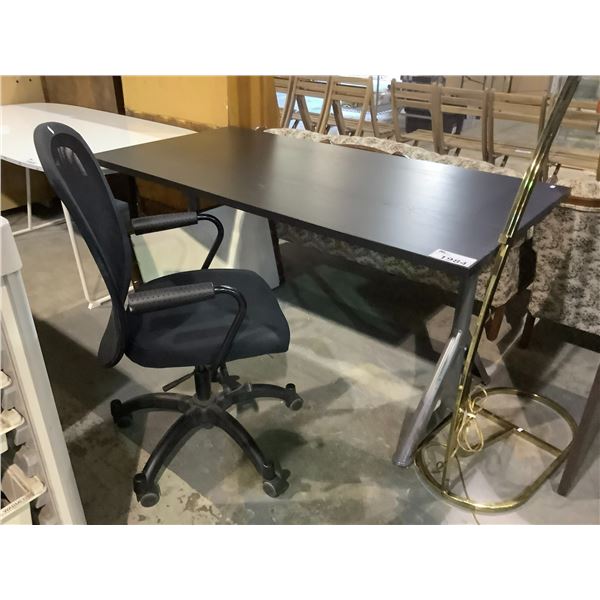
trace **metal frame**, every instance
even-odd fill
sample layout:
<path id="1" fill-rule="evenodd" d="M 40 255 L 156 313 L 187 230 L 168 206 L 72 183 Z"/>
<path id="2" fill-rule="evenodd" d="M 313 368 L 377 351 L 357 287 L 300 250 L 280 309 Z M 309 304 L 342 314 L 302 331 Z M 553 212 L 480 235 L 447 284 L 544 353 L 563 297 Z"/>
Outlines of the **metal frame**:
<path id="1" fill-rule="evenodd" d="M 448 476 L 448 468 L 453 458 L 457 457 L 460 449 L 459 435 L 465 419 L 473 418 L 473 412 L 470 405 L 475 399 L 472 392 L 472 369 L 498 282 L 505 265 L 507 255 L 516 238 L 518 228 L 536 183 L 542 173 L 543 167 L 554 139 L 581 78 L 577 76 L 569 76 L 562 88 L 538 142 L 533 158 L 522 180 L 514 200 L 504 228 L 498 239 L 498 248 L 481 307 L 479 311 L 475 328 L 466 352 L 457 386 L 442 469 L 441 481 L 438 488 L 442 496 L 465 507 L 493 512 L 514 508 L 528 499 L 550 475 L 565 457 L 568 447 L 560 453 L 549 469 L 547 469 L 515 499 L 504 503 L 484 504 L 473 502 L 465 491 L 465 497 L 455 496 L 451 490 L 451 483 Z M 546 398 L 540 400 L 541 396 L 511 390 L 516 394 L 542 401 L 560 414 L 573 430 L 576 426 L 568 413 Z"/>
<path id="2" fill-rule="evenodd" d="M 501 395 L 511 395 L 546 406 L 559 415 L 570 427 L 572 434 L 569 444 L 561 450 L 545 440 L 516 425 L 502 417 L 482 407 L 479 414 L 502 428 L 500 432 L 491 435 L 485 442 L 483 452 L 495 443 L 514 434 L 526 441 L 535 445 L 556 458 L 540 473 L 536 479 L 513 498 L 494 503 L 477 502 L 462 494 L 453 492 L 453 488 L 459 484 L 465 485 L 463 479 L 459 461 L 459 477 L 450 482 L 445 469 L 440 479 L 431 471 L 423 455 L 434 439 L 450 422 L 451 415 L 447 416 L 427 437 L 417 451 L 415 461 L 419 470 L 424 476 L 426 482 L 446 500 L 460 507 L 483 512 L 498 512 L 514 509 L 525 503 L 556 470 L 566 458 L 571 448 L 577 428 L 576 422 L 565 409 L 550 399 L 538 394 L 523 392 L 514 388 L 500 387 L 487 390 L 485 396 Z M 457 461 L 468 455 L 459 453 L 455 455 Z"/>

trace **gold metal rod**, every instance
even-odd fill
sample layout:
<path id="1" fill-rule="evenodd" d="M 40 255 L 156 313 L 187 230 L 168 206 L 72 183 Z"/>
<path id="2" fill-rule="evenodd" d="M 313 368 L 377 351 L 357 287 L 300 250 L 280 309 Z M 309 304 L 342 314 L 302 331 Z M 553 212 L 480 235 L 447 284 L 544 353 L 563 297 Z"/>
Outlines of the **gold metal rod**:
<path id="1" fill-rule="evenodd" d="M 511 432 L 519 436 L 549 453 L 558 456 L 564 451 L 549 443 L 528 431 L 512 423 L 500 416 L 487 410 L 482 408 L 480 414 L 494 423 L 503 427 L 511 427 Z M 487 439 L 485 444 L 488 445 Z"/>
<path id="2" fill-rule="evenodd" d="M 474 359 L 481 339 L 491 303 L 506 261 L 507 255 L 524 212 L 566 111 L 581 80 L 580 76 L 569 76 L 562 88 L 541 134 L 531 162 L 520 184 L 504 228 L 499 237 L 499 246 L 488 282 L 472 339 L 467 352 L 458 386 L 455 405 L 448 437 L 446 456 L 442 476 L 442 489 L 447 490 L 447 467 L 457 448 L 457 435 L 462 411 L 469 397 L 471 388 L 471 372 Z"/>

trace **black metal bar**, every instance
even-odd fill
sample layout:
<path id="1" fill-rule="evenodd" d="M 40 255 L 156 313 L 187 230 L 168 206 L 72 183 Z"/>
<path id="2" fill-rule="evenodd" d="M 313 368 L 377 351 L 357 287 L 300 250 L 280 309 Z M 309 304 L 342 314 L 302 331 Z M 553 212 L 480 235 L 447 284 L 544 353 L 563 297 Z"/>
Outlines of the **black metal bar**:
<path id="1" fill-rule="evenodd" d="M 219 285 L 214 288 L 216 294 L 225 294 L 234 298 L 238 305 L 238 310 L 234 319 L 212 364 L 213 368 L 217 368 L 225 362 L 231 346 L 246 315 L 247 309 L 247 304 L 243 295 L 236 289 L 230 286 L 224 285 Z"/>
<path id="2" fill-rule="evenodd" d="M 240 447 L 253 464 L 258 473 L 262 475 L 263 479 L 270 480 L 275 477 L 275 471 L 273 463 L 267 460 L 262 451 L 258 446 L 256 442 L 243 426 L 231 415 L 225 411 L 214 411 L 215 425 L 221 429 L 235 441 Z"/>
<path id="3" fill-rule="evenodd" d="M 217 229 L 217 235 L 203 264 L 201 269 L 208 269 L 222 242 L 224 235 L 224 228 L 220 220 L 213 215 L 205 213 L 199 213 L 197 216 L 198 222 L 203 220 L 213 223 Z"/>
<path id="4" fill-rule="evenodd" d="M 190 406 L 186 396 L 179 394 L 155 393 L 153 394 L 146 394 L 133 398 L 122 403 L 118 410 L 119 416 L 127 415 L 140 410 L 160 410 L 178 412 L 185 412 Z"/>
<path id="5" fill-rule="evenodd" d="M 157 478 L 161 467 L 165 465 L 169 457 L 175 449 L 179 446 L 190 431 L 200 426 L 193 413 L 183 415 L 168 429 L 155 448 L 143 469 L 143 474 L 145 477 L 147 485 L 155 484 Z"/>
<path id="6" fill-rule="evenodd" d="M 276 226 L 276 222 L 271 219 L 268 219 L 269 226 L 270 232 L 274 253 L 277 271 L 280 285 L 285 282 L 285 274 L 282 257 L 281 255 L 280 242 L 277 232 Z"/>

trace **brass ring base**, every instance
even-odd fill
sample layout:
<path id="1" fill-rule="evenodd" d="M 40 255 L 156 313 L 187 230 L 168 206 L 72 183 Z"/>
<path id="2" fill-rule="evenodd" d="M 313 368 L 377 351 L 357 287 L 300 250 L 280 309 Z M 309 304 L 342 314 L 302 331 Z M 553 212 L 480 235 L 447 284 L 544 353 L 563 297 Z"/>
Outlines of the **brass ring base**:
<path id="1" fill-rule="evenodd" d="M 478 502 L 471 499 L 466 495 L 456 493 L 444 486 L 441 480 L 434 475 L 426 463 L 423 454 L 439 432 L 447 425 L 451 416 L 440 423 L 425 439 L 416 451 L 415 458 L 416 465 L 428 484 L 447 501 L 460 507 L 475 511 L 492 513 L 506 511 L 519 507 L 528 500 L 555 471 L 565 459 L 571 447 L 577 426 L 570 414 L 561 406 L 552 400 L 538 394 L 520 391 L 514 388 L 500 387 L 487 390 L 487 397 L 501 394 L 515 396 L 523 400 L 536 402 L 549 408 L 558 415 L 569 425 L 572 435 L 569 443 L 565 448 L 560 449 L 505 419 L 482 407 L 479 414 L 502 428 L 501 431 L 488 437 L 481 452 L 485 452 L 486 448 L 493 444 L 501 441 L 514 434 L 535 445 L 544 451 L 555 456 L 553 460 L 532 483 L 527 486 L 515 497 L 505 501 L 490 503 Z"/>

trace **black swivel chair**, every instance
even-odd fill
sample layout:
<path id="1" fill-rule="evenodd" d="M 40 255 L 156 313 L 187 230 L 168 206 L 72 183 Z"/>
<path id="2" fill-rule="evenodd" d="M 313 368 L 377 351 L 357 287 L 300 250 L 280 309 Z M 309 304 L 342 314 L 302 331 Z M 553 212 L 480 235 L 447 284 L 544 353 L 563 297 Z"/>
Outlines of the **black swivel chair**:
<path id="1" fill-rule="evenodd" d="M 131 247 L 123 221 L 118 218 L 110 189 L 96 160 L 83 138 L 74 130 L 61 123 L 50 122 L 37 126 L 34 133 L 35 147 L 48 180 L 69 211 L 97 264 L 111 297 L 112 311 L 98 351 L 99 358 L 106 367 L 113 367 L 125 355 L 141 366 L 155 368 L 191 366 L 196 392 L 193 396 L 166 392 L 187 377 L 182 378 L 163 388 L 165 393 L 146 394 L 124 402 L 112 400 L 111 413 L 116 424 L 121 427 L 131 425 L 133 411 L 148 409 L 182 413 L 156 446 L 143 469 L 133 480 L 134 491 L 143 506 L 152 506 L 158 502 L 160 495 L 157 479 L 160 471 L 177 447 L 196 429 L 218 427 L 227 433 L 243 450 L 263 478 L 263 490 L 275 498 L 288 487 L 286 474 L 266 458 L 252 437 L 227 410 L 233 405 L 242 405 L 263 397 L 282 399 L 291 410 L 298 410 L 303 404 L 292 383 L 283 388 L 269 384 L 243 385 L 227 372 L 227 361 L 287 351 L 289 343 L 288 324 L 272 291 L 260 276 L 251 271 L 231 269 L 207 269 L 224 235 L 221 223 L 214 216 L 190 212 L 131 219 L 132 232 L 139 234 L 179 227 L 207 220 L 217 227 L 217 237 L 201 269 L 168 275 L 143 284 L 128 294 L 132 264 Z M 213 381 L 221 391 L 211 391 Z"/>

